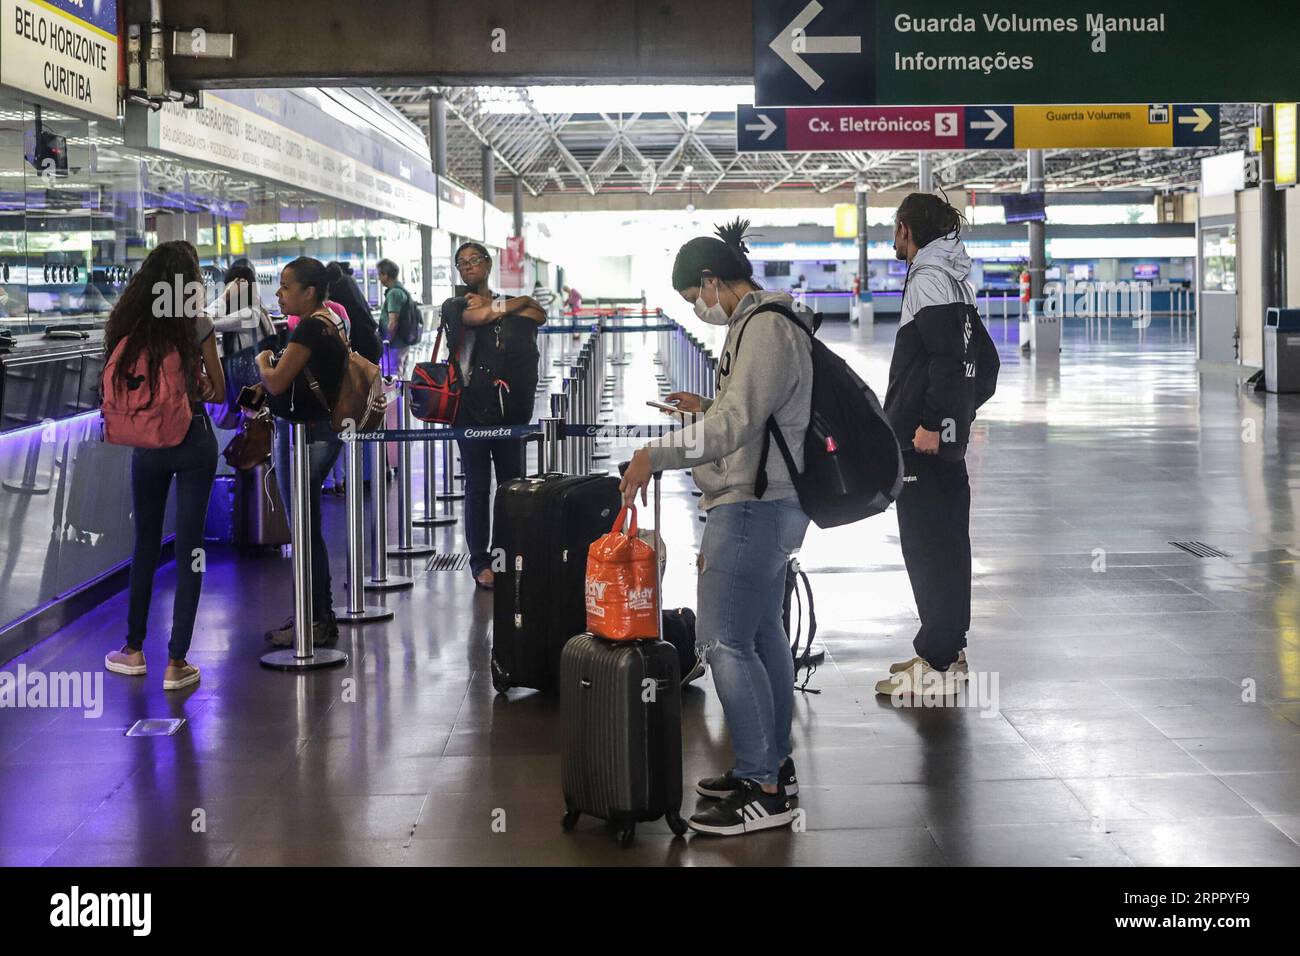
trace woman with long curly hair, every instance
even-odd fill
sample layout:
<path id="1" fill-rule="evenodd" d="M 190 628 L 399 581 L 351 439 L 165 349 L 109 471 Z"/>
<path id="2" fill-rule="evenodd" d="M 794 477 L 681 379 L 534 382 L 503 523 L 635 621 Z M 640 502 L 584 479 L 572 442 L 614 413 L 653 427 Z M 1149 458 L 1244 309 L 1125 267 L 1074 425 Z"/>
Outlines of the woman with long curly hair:
<path id="1" fill-rule="evenodd" d="M 130 574 L 126 645 L 104 658 L 108 671 L 129 676 L 143 676 L 147 671 L 143 650 L 153 586 L 161 552 L 165 508 L 172 480 L 176 481 L 175 540 L 177 583 L 163 689 L 176 691 L 199 683 L 199 669 L 186 662 L 202 586 L 202 560 L 195 560 L 202 545 L 207 508 L 217 463 L 216 437 L 202 402 L 224 402 L 225 383 L 214 336 L 212 319 L 203 314 L 202 281 L 196 249 L 186 241 L 160 243 L 145 259 L 110 314 L 105 330 L 105 355 L 110 356 L 122 345 L 111 387 L 128 387 L 127 380 L 143 355 L 146 363 L 146 387 L 156 395 L 164 360 L 174 352 L 179 358 L 193 416 L 186 436 L 177 446 L 133 450 L 131 477 L 135 542 Z"/>

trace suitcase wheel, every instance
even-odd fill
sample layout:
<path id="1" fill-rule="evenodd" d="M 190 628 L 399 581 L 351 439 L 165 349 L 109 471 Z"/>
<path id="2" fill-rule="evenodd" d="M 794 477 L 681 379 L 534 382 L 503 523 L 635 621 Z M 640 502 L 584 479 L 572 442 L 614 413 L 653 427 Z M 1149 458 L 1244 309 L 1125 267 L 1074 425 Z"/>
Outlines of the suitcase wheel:
<path id="1" fill-rule="evenodd" d="M 620 846 L 627 847 L 631 845 L 634 841 L 636 828 L 634 822 L 621 829 L 618 835 L 618 839 Z"/>
<path id="2" fill-rule="evenodd" d="M 680 837 L 685 835 L 688 828 L 686 823 L 677 811 L 669 811 L 665 816 L 667 822 L 671 830 L 675 836 Z"/>
<path id="3" fill-rule="evenodd" d="M 494 655 L 490 664 L 492 684 L 497 693 L 504 694 L 512 687 L 512 685 L 506 672 L 501 669 Z"/>
<path id="4" fill-rule="evenodd" d="M 573 830 L 580 816 L 580 811 L 570 809 L 565 812 L 562 821 L 562 827 L 565 832 Z"/>

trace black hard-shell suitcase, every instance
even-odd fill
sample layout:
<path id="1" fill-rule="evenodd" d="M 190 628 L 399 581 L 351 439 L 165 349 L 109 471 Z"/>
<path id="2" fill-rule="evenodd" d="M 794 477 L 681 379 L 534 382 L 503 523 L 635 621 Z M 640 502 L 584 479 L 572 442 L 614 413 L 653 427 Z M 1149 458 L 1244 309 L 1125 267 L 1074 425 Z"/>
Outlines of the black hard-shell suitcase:
<path id="1" fill-rule="evenodd" d="M 565 643 L 560 670 L 562 737 L 562 784 L 566 807 L 563 827 L 571 830 L 583 812 L 621 827 L 620 842 L 626 845 L 634 838 L 636 823 L 665 817 L 673 833 L 681 837 L 687 828 L 680 815 L 682 793 L 681 676 L 678 648 L 664 639 L 610 641 L 583 632 Z M 655 542 L 660 541 L 660 475 L 654 475 Z M 656 591 L 656 602 L 662 606 L 662 573 Z M 657 614 L 662 638 L 663 617 Z"/>
<path id="2" fill-rule="evenodd" d="M 621 827 L 620 840 L 626 844 L 634 837 L 636 823 L 664 817 L 675 834 L 684 835 L 687 826 L 680 816 L 682 793 L 682 751 L 678 652 L 669 642 L 658 640 L 609 641 L 584 633 L 572 638 L 564 647 L 561 664 L 562 779 L 565 804 L 564 829 L 571 829 L 583 812 Z"/>
<path id="3" fill-rule="evenodd" d="M 495 575 L 492 662 L 493 687 L 502 693 L 514 686 L 551 690 L 558 679 L 560 655 L 567 639 L 586 628 L 585 575 L 589 546 L 607 531 L 620 506 L 619 480 L 611 477 L 547 475 L 513 480 L 497 489 L 494 510 L 493 549 L 503 556 L 504 569 Z"/>

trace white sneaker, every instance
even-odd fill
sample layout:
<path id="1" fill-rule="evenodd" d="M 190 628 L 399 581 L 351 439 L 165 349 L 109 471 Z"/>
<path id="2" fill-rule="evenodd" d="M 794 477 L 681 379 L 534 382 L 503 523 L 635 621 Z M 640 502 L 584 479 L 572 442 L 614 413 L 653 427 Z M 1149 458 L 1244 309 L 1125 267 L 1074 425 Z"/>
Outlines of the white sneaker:
<path id="1" fill-rule="evenodd" d="M 111 672 L 127 676 L 141 676 L 147 674 L 147 666 L 142 655 L 139 664 L 131 663 L 132 658 L 127 655 L 127 648 L 111 652 L 105 656 L 105 669 Z"/>
<path id="2" fill-rule="evenodd" d="M 891 697 L 898 696 L 951 695 L 957 693 L 963 677 L 952 668 L 945 672 L 936 670 L 923 660 L 919 660 L 908 669 L 897 672 L 890 677 L 880 681 L 875 686 L 876 695 Z"/>
<path id="3" fill-rule="evenodd" d="M 196 685 L 200 682 L 200 675 L 199 668 L 193 665 L 188 664 L 184 667 L 175 667 L 168 665 L 164 676 L 163 687 L 165 691 L 179 690 Z"/>
<path id="4" fill-rule="evenodd" d="M 950 666 L 949 671 L 958 673 L 965 679 L 968 674 L 968 666 L 964 648 L 959 653 L 957 660 Z M 893 674 L 908 670 L 915 664 L 924 660 L 919 657 L 914 657 L 906 661 L 893 663 L 889 668 L 889 672 Z"/>

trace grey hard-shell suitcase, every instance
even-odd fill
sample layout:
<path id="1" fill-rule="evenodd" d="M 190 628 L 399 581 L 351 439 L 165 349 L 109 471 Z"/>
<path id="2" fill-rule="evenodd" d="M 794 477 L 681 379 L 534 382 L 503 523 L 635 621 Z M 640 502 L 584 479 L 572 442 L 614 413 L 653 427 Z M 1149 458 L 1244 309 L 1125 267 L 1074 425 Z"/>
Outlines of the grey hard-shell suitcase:
<path id="1" fill-rule="evenodd" d="M 620 827 L 620 842 L 626 845 L 634 838 L 636 823 L 665 817 L 672 831 L 680 837 L 687 829 L 680 815 L 682 792 L 681 687 L 677 648 L 662 639 L 610 641 L 585 633 L 572 637 L 563 648 L 560 669 L 560 693 L 562 732 L 561 776 L 565 802 L 564 829 L 571 830 L 584 812 Z M 659 529 L 659 476 L 655 478 L 655 528 Z"/>

